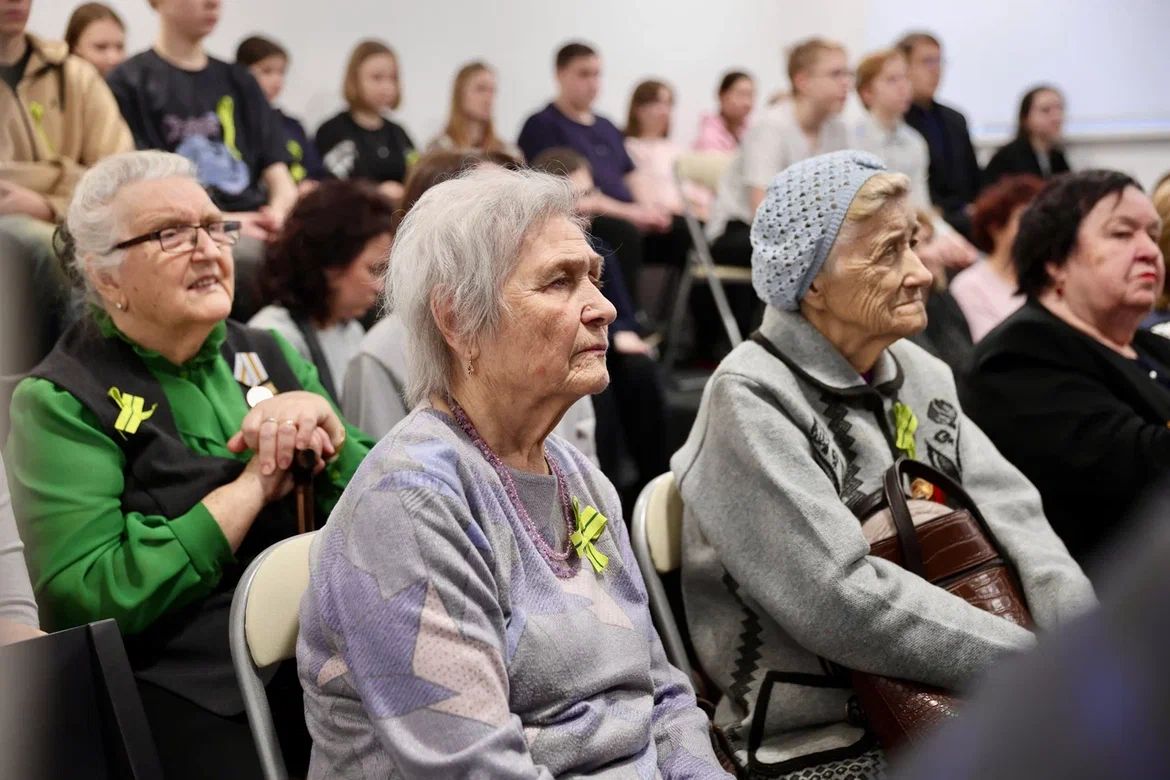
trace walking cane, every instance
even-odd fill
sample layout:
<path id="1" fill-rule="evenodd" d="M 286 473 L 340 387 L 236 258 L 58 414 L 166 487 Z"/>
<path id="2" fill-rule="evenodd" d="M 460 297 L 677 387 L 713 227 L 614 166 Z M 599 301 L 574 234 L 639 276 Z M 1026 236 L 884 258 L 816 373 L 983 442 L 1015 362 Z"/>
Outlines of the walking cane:
<path id="1" fill-rule="evenodd" d="M 295 451 L 292 468 L 298 527 L 298 534 L 303 534 L 316 529 L 315 518 L 315 507 L 313 481 L 317 463 L 317 454 L 313 449 Z"/>

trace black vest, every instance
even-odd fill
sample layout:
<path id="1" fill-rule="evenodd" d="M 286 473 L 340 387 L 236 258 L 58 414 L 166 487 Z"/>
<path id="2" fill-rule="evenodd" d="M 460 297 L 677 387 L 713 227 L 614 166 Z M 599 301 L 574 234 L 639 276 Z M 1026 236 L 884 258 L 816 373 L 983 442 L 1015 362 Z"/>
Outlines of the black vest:
<path id="1" fill-rule="evenodd" d="M 103 337 L 88 317 L 64 334 L 55 348 L 30 375 L 44 378 L 70 393 L 96 416 L 103 431 L 122 448 L 126 460 L 121 510 L 171 518 L 185 514 L 213 490 L 234 480 L 244 469 L 243 461 L 196 454 L 183 443 L 161 385 L 129 344 L 119 337 Z M 246 565 L 270 544 L 297 533 L 295 510 L 291 497 L 267 507 L 255 521 L 236 553 L 236 562 L 225 565 L 221 579 L 210 595 L 161 617 L 144 632 L 124 638 L 136 677 L 164 688 L 220 715 L 237 715 L 244 709 L 231 662 L 228 638 L 228 618 L 234 589 Z M 231 367 L 237 352 L 257 352 L 277 391 L 302 389 L 276 341 L 268 332 L 249 328 L 229 320 L 221 353 Z M 146 399 L 147 408 L 157 403 L 154 413 L 132 434 L 124 437 L 114 428 L 120 409 L 108 395 L 110 387 Z"/>

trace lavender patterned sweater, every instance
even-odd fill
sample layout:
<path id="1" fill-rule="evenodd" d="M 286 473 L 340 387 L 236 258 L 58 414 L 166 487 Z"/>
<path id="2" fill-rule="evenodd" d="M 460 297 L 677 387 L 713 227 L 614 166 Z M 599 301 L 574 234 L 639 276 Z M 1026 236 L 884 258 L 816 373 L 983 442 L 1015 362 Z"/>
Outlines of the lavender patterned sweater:
<path id="1" fill-rule="evenodd" d="M 550 436 L 545 449 L 566 474 L 570 494 L 608 516 L 610 522 L 597 544 L 610 561 L 601 574 L 579 560 L 573 578 L 558 579 L 541 556 L 508 499 L 498 475 L 450 417 L 430 408 L 418 408 L 395 427 L 365 459 L 311 550 L 311 584 L 303 602 L 297 653 L 308 725 L 314 741 L 310 777 L 377 778 L 724 778 L 709 745 L 706 720 L 684 675 L 668 664 L 649 615 L 645 588 L 633 558 L 615 490 L 594 466 L 565 441 Z M 554 485 L 535 477 L 520 482 L 522 500 L 555 549 L 566 536 Z M 543 509 L 530 505 L 544 495 Z"/>

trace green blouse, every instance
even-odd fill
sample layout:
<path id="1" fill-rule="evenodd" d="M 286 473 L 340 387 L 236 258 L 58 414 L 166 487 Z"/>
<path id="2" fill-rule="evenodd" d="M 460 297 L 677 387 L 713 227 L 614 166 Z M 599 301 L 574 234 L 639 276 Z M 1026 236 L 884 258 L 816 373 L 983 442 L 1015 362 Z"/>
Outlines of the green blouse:
<path id="1" fill-rule="evenodd" d="M 122 511 L 125 457 L 119 445 L 99 427 L 96 416 L 75 397 L 44 378 L 27 378 L 18 384 L 11 402 L 12 424 L 5 455 L 16 510 L 37 595 L 53 630 L 113 617 L 125 634 L 139 633 L 163 615 L 212 593 L 234 555 L 221 529 L 202 502 L 176 518 Z M 159 354 L 130 342 L 107 317 L 98 317 L 103 336 L 125 338 L 162 386 L 182 441 L 195 453 L 247 461 L 252 453 L 234 454 L 225 446 L 249 409 L 232 371 L 220 353 L 227 326 L 218 323 L 196 356 L 178 367 Z M 339 455 L 316 481 L 315 492 L 320 516 L 326 516 L 373 443 L 368 436 L 346 423 L 347 440 Z M 317 377 L 316 369 L 278 334 L 273 334 L 302 388 L 328 398 Z"/>

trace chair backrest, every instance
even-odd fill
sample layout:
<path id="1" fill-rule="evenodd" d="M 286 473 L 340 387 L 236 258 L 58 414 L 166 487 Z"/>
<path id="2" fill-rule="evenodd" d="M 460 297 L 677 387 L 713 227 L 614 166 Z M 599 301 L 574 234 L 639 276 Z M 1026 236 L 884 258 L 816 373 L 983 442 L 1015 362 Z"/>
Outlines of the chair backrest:
<path id="1" fill-rule="evenodd" d="M 660 575 L 677 570 L 681 564 L 682 500 L 672 474 L 668 472 L 655 478 L 644 488 L 636 501 L 631 529 L 632 547 L 648 591 L 651 611 L 663 643 L 668 660 L 695 681 L 695 674 L 687 655 L 683 638 Z"/>
<path id="2" fill-rule="evenodd" d="M 676 169 L 680 179 L 692 182 L 713 191 L 717 189 L 720 180 L 734 156 L 732 153 L 707 151 L 709 152 L 687 152 L 680 155 L 677 160 Z"/>
<path id="3" fill-rule="evenodd" d="M 673 171 L 676 186 L 683 204 L 683 217 L 693 246 L 693 256 L 688 260 L 691 274 L 700 269 L 707 282 L 732 349 L 742 342 L 742 335 L 729 303 L 701 223 L 691 206 L 683 189 L 683 183 L 689 181 L 715 190 L 723 173 L 734 157 L 726 153 L 716 152 L 689 152 L 681 155 L 676 159 Z M 689 297 L 690 285 L 682 283 L 679 287 L 674 314 L 681 315 Z M 677 340 L 679 325 L 678 317 L 672 317 L 670 342 Z M 675 348 L 672 342 L 668 347 L 670 352 L 664 362 L 669 367 L 673 366 Z"/>
<path id="4" fill-rule="evenodd" d="M 57 780 L 117 778 L 154 779 L 163 777 L 161 766 L 117 624 L 111 619 L 29 639 L 0 649 L 0 778 L 53 778 Z"/>
<path id="5" fill-rule="evenodd" d="M 287 776 L 276 734 L 264 684 L 259 670 L 294 657 L 299 623 L 300 602 L 309 584 L 309 548 L 317 533 L 305 533 L 276 543 L 256 557 L 246 570 L 234 593 L 230 618 L 230 643 L 233 661 L 264 776 L 270 780 L 284 780 Z"/>

